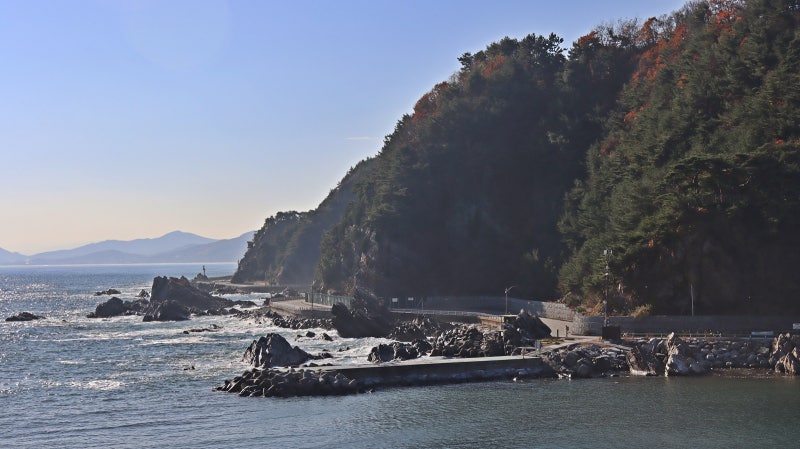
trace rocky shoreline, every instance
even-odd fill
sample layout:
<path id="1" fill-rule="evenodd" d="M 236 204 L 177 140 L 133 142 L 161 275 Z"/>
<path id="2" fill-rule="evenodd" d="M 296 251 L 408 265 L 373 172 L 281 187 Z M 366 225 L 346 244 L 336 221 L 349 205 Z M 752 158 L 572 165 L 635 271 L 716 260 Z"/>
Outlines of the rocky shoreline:
<path id="1" fill-rule="evenodd" d="M 350 378 L 342 372 L 318 365 L 316 361 L 324 357 L 310 355 L 278 338 L 276 333 L 253 342 L 245 352 L 245 359 L 252 363 L 248 370 L 214 389 L 251 397 L 280 397 L 352 394 L 370 392 L 382 387 L 411 386 L 496 380 L 520 380 L 544 378 L 578 378 L 611 377 L 623 375 L 658 375 L 677 376 L 715 374 L 737 370 L 738 375 L 748 372 L 755 376 L 773 373 L 798 374 L 797 354 L 800 349 L 800 337 L 787 334 L 780 335 L 773 340 L 757 339 L 742 340 L 713 338 L 703 339 L 695 338 L 683 340 L 673 334 L 664 339 L 642 339 L 615 344 L 579 343 L 552 345 L 529 355 L 540 359 L 543 363 L 534 368 L 499 367 L 495 369 L 455 370 L 449 373 L 392 375 L 376 376 Z M 531 321 L 522 314 L 518 320 L 508 324 L 500 331 L 472 325 L 440 324 L 421 318 L 400 323 L 392 333 L 412 341 L 398 341 L 373 347 L 368 358 L 375 366 L 390 366 L 424 357 L 428 360 L 470 359 L 524 354 L 532 342 L 528 329 L 515 325 Z M 285 324 L 283 317 L 273 312 L 260 311 L 255 314 Z M 285 352 L 295 352 L 292 363 L 271 362 L 285 359 Z M 290 320 L 293 329 L 303 321 Z"/>
<path id="2" fill-rule="evenodd" d="M 793 375 L 800 375 L 800 336 L 788 334 L 780 334 L 772 340 L 762 339 L 750 339 L 696 338 L 682 339 L 673 333 L 663 339 L 657 338 L 636 340 L 632 345 L 627 357 L 630 373 L 642 375 L 703 375 L 715 369 L 734 368 L 766 369 Z"/>
<path id="3" fill-rule="evenodd" d="M 288 329 L 335 329 L 341 338 L 384 337 L 395 341 L 371 348 L 368 359 L 374 366 L 401 363 L 418 359 L 435 360 L 498 358 L 532 353 L 542 364 L 532 368 L 510 368 L 499 363 L 494 367 L 448 373 L 416 374 L 353 378 L 326 367 L 323 360 L 333 358 L 330 353 L 312 355 L 290 344 L 277 334 L 269 334 L 254 341 L 245 351 L 244 358 L 250 365 L 249 369 L 215 389 L 247 396 L 280 397 L 314 395 L 347 394 L 369 391 L 376 387 L 546 377 L 585 378 L 625 375 L 676 376 L 701 375 L 728 369 L 744 369 L 800 375 L 800 336 L 783 334 L 772 340 L 761 339 L 681 338 L 672 333 L 668 337 L 621 341 L 611 344 L 591 342 L 571 343 L 550 337 L 551 330 L 536 316 L 523 311 L 496 330 L 486 326 L 448 323 L 422 316 L 407 320 L 397 320 L 370 292 L 360 292 L 349 308 L 337 303 L 332 309 L 333 319 L 307 318 L 281 315 L 271 310 L 267 304 L 257 309 L 241 310 L 234 306 L 252 307 L 257 304 L 247 301 L 230 301 L 198 288 L 185 278 L 156 278 L 153 282 L 152 293 L 142 292 L 136 301 L 123 301 L 115 296 L 98 306 L 90 318 L 132 314 L 142 315 L 144 320 L 186 320 L 191 315 L 230 315 Z M 94 293 L 99 296 L 118 294 L 115 289 Z M 34 319 L 39 317 L 19 315 L 8 319 Z M 217 331 L 213 329 L 192 329 L 186 332 Z M 320 338 L 330 341 L 334 338 L 324 332 Z"/>
<path id="4" fill-rule="evenodd" d="M 499 363 L 497 369 L 479 369 L 449 373 L 372 376 L 352 378 L 334 369 L 322 368 L 313 361 L 322 358 L 305 353 L 296 346 L 292 348 L 275 333 L 254 342 L 245 352 L 245 359 L 250 359 L 251 367 L 214 390 L 252 397 L 281 397 L 352 394 L 370 392 L 379 387 L 411 386 L 496 380 L 520 380 L 538 378 L 578 378 L 611 377 L 622 375 L 647 375 L 676 376 L 699 375 L 746 369 L 751 373 L 782 373 L 790 375 L 800 374 L 798 359 L 800 336 L 783 334 L 772 340 L 750 339 L 692 338 L 684 340 L 673 334 L 664 339 L 641 339 L 614 344 L 582 343 L 551 345 L 532 355 L 544 362 L 534 368 L 508 368 Z M 502 330 L 491 330 L 474 325 L 438 324 L 420 319 L 401 323 L 391 333 L 415 339 L 409 342 L 398 341 L 373 347 L 368 359 L 374 366 L 390 365 L 420 358 L 450 360 L 524 354 L 532 342 L 528 329 L 532 327 L 529 317 L 521 314 L 515 322 L 506 324 Z M 279 314 L 261 311 L 257 315 L 286 323 Z M 271 362 L 285 359 L 285 352 L 296 353 L 291 363 Z M 517 327 L 521 323 L 528 323 L 528 327 Z M 303 323 L 290 320 L 295 326 Z"/>

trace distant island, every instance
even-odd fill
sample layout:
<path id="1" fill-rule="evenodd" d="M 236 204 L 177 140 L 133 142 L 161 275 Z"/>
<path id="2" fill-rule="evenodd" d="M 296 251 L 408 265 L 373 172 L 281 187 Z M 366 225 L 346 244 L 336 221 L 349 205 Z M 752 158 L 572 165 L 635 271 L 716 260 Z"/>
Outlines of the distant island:
<path id="1" fill-rule="evenodd" d="M 45 252 L 29 256 L 0 249 L 0 265 L 55 265 L 78 264 L 118 264 L 147 263 L 236 262 L 242 258 L 247 248 L 247 242 L 253 238 L 253 231 L 232 239 L 212 239 L 186 232 L 174 231 L 157 238 L 146 238 L 127 241 L 111 240 L 88 244 L 74 249 Z"/>

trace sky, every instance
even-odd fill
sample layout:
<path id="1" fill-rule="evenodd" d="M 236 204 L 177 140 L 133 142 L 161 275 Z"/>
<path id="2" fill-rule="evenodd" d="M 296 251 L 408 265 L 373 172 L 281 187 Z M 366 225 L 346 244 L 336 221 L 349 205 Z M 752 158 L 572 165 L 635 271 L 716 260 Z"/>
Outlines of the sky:
<path id="1" fill-rule="evenodd" d="M 0 0 L 0 248 L 28 255 L 112 239 L 155 238 L 177 229 L 221 240 L 259 229 L 268 217 L 280 211 L 314 209 L 354 164 L 379 152 L 384 138 L 423 94 L 461 68 L 457 58 L 466 52 L 474 53 L 506 36 L 519 39 L 529 34 L 562 36 L 565 48 L 597 26 L 625 19 L 659 16 L 679 9 L 685 1 L 609 0 L 605 1 L 463 0 L 275 1 L 263 0 Z"/>

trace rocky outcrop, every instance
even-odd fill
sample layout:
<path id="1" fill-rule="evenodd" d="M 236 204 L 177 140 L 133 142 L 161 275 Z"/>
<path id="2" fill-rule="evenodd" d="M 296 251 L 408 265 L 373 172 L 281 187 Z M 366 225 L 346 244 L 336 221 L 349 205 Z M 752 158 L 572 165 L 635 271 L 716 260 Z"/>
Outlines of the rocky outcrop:
<path id="1" fill-rule="evenodd" d="M 739 339 L 701 338 L 681 339 L 673 333 L 665 339 L 657 338 L 635 341 L 631 350 L 628 354 L 628 361 L 632 374 L 655 375 L 693 375 L 706 373 L 710 370 L 721 368 L 774 368 L 781 371 L 778 361 L 787 356 L 793 349 L 786 336 L 775 338 L 770 348 L 770 342 L 758 339 Z M 789 360 L 791 366 L 791 356 Z"/>
<path id="2" fill-rule="evenodd" d="M 108 300 L 96 306 L 95 312 L 89 314 L 87 317 L 92 318 L 104 318 L 123 315 L 128 309 L 122 300 L 117 297 L 113 297 Z"/>
<path id="3" fill-rule="evenodd" d="M 631 374 L 650 376 L 663 375 L 665 370 L 662 353 L 661 357 L 657 357 L 656 353 L 650 343 L 642 345 L 634 345 L 626 354 L 626 359 L 628 363 Z"/>
<path id="4" fill-rule="evenodd" d="M 628 370 L 628 364 L 626 360 L 626 351 L 615 347 L 602 347 L 598 345 L 585 345 L 575 344 L 555 350 L 542 352 L 541 356 L 561 378 L 581 378 L 604 377 Z"/>
<path id="5" fill-rule="evenodd" d="M 342 395 L 362 392 L 357 381 L 348 378 L 342 374 L 334 371 L 313 371 L 309 369 L 296 370 L 292 368 L 287 371 L 274 369 L 263 369 L 253 368 L 230 380 L 226 380 L 223 386 L 217 387 L 216 390 L 234 393 L 244 397 L 282 397 Z"/>
<path id="6" fill-rule="evenodd" d="M 104 291 L 98 291 L 94 293 L 95 296 L 110 295 L 116 295 L 121 294 L 119 290 L 112 288 L 110 288 Z"/>
<path id="7" fill-rule="evenodd" d="M 179 278 L 169 277 L 155 277 L 150 294 L 143 290 L 138 293 L 136 301 L 124 301 L 117 297 L 113 297 L 97 306 L 95 311 L 86 316 L 90 318 L 104 318 L 116 316 L 137 314 L 144 316 L 143 321 L 176 321 L 189 319 L 192 314 L 201 315 L 213 315 L 228 314 L 227 309 L 236 306 L 256 306 L 252 301 L 233 301 L 223 298 L 213 296 L 196 288 L 184 277 Z"/>
<path id="8" fill-rule="evenodd" d="M 237 311 L 236 316 L 242 319 L 254 319 L 257 324 L 261 324 L 270 323 L 275 326 L 288 329 L 308 329 L 312 328 L 319 329 L 332 329 L 332 319 L 310 318 L 306 318 L 298 316 L 285 316 L 273 311 L 268 307 L 261 307 L 261 308 L 244 311 Z"/>
<path id="9" fill-rule="evenodd" d="M 276 333 L 270 333 L 256 341 L 254 340 L 244 353 L 243 360 L 249 362 L 252 366 L 261 368 L 282 367 L 298 366 L 314 358 L 308 353 L 296 346 L 292 347 L 290 343 L 280 335 Z"/>
<path id="10" fill-rule="evenodd" d="M 770 364 L 773 366 L 775 371 L 788 374 L 796 375 L 800 375 L 800 335 L 792 335 L 787 333 L 778 335 L 773 341 L 771 348 L 771 353 L 769 359 Z"/>
<path id="11" fill-rule="evenodd" d="M 461 325 L 445 331 L 441 333 L 433 340 L 430 356 L 460 357 L 465 358 L 495 356 L 505 355 L 513 350 L 513 347 L 505 347 L 503 337 L 503 333 L 496 331 L 488 332 L 484 333 L 475 326 L 467 326 Z"/>
<path id="12" fill-rule="evenodd" d="M 214 310 L 235 305 L 234 302 L 220 297 L 216 297 L 193 286 L 187 278 L 183 277 L 179 278 L 171 277 L 156 277 L 153 281 L 150 301 L 153 303 L 161 303 L 169 300 L 173 301 L 189 310 L 193 313 L 202 312 L 209 310 Z"/>
<path id="13" fill-rule="evenodd" d="M 393 320 L 387 307 L 373 295 L 362 293 L 353 297 L 349 308 L 342 303 L 335 303 L 330 310 L 333 316 L 333 326 L 342 338 L 386 337 L 393 328 Z"/>
<path id="14" fill-rule="evenodd" d="M 430 352 L 433 346 L 424 339 L 419 339 L 409 343 L 395 342 L 388 344 L 380 344 L 376 347 L 373 347 L 368 357 L 368 361 L 374 363 L 380 363 L 398 360 L 407 360 L 417 358 Z"/>
<path id="15" fill-rule="evenodd" d="M 530 341 L 551 337 L 551 329 L 537 316 L 531 314 L 525 310 L 521 310 L 514 320 L 513 324 L 521 338 Z"/>
<path id="16" fill-rule="evenodd" d="M 397 322 L 392 330 L 388 333 L 387 338 L 399 341 L 409 342 L 434 336 L 445 330 L 454 328 L 451 323 L 443 323 L 434 318 L 422 316 L 418 316 L 410 321 L 403 321 Z"/>
<path id="17" fill-rule="evenodd" d="M 185 330 L 181 333 L 186 334 L 196 333 L 211 332 L 216 332 L 223 328 L 222 327 L 222 326 L 216 324 L 212 324 L 210 327 L 202 328 L 194 328 Z"/>
<path id="18" fill-rule="evenodd" d="M 664 343 L 666 349 L 667 359 L 665 365 L 665 374 L 668 376 L 673 375 L 690 375 L 705 374 L 711 368 L 711 364 L 706 360 L 696 358 L 695 351 L 685 342 L 674 333 L 670 333 Z"/>
<path id="19" fill-rule="evenodd" d="M 144 314 L 143 322 L 158 321 L 179 321 L 188 320 L 191 314 L 190 309 L 179 302 L 174 300 L 168 300 L 156 303 L 151 303 Z"/>
<path id="20" fill-rule="evenodd" d="M 20 312 L 15 315 L 6 318 L 5 321 L 10 322 L 15 322 L 30 321 L 44 319 L 44 316 L 39 316 L 29 312 Z"/>

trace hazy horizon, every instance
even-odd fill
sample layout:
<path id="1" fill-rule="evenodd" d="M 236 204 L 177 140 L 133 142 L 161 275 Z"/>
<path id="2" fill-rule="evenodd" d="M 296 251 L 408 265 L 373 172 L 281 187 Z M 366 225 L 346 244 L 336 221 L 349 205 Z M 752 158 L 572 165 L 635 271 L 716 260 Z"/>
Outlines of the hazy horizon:
<path id="1" fill-rule="evenodd" d="M 73 250 L 85 246 L 99 243 L 114 242 L 130 242 L 138 240 L 157 240 L 173 233 L 183 233 L 190 234 L 215 241 L 231 240 L 239 238 L 246 234 L 250 234 L 255 232 L 255 230 L 243 232 L 237 235 L 229 237 L 217 238 L 207 236 L 187 231 L 179 230 L 175 230 L 154 236 L 149 236 L 135 237 L 128 239 L 107 239 L 90 241 L 72 246 L 41 251 L 34 253 L 22 253 L 18 251 L 13 251 L 3 247 L 0 247 L 0 249 L 8 251 L 13 253 L 17 253 L 27 257 L 39 255 L 52 252 L 65 251 Z"/>
<path id="2" fill-rule="evenodd" d="M 354 164 L 379 152 L 384 138 L 424 93 L 459 70 L 459 55 L 476 52 L 503 38 L 555 32 L 564 39 L 564 49 L 599 25 L 624 19 L 660 16 L 680 8 L 685 1 L 537 2 L 420 1 L 258 2 L 220 1 L 62 2 L 0 2 L 0 55 L 5 63 L 0 75 L 0 146 L 4 151 L 0 172 L 0 189 L 7 193 L 0 228 L 0 248 L 25 255 L 76 247 L 98 241 L 154 238 L 177 229 L 216 239 L 229 239 L 262 226 L 265 219 L 279 211 L 314 209 Z"/>

